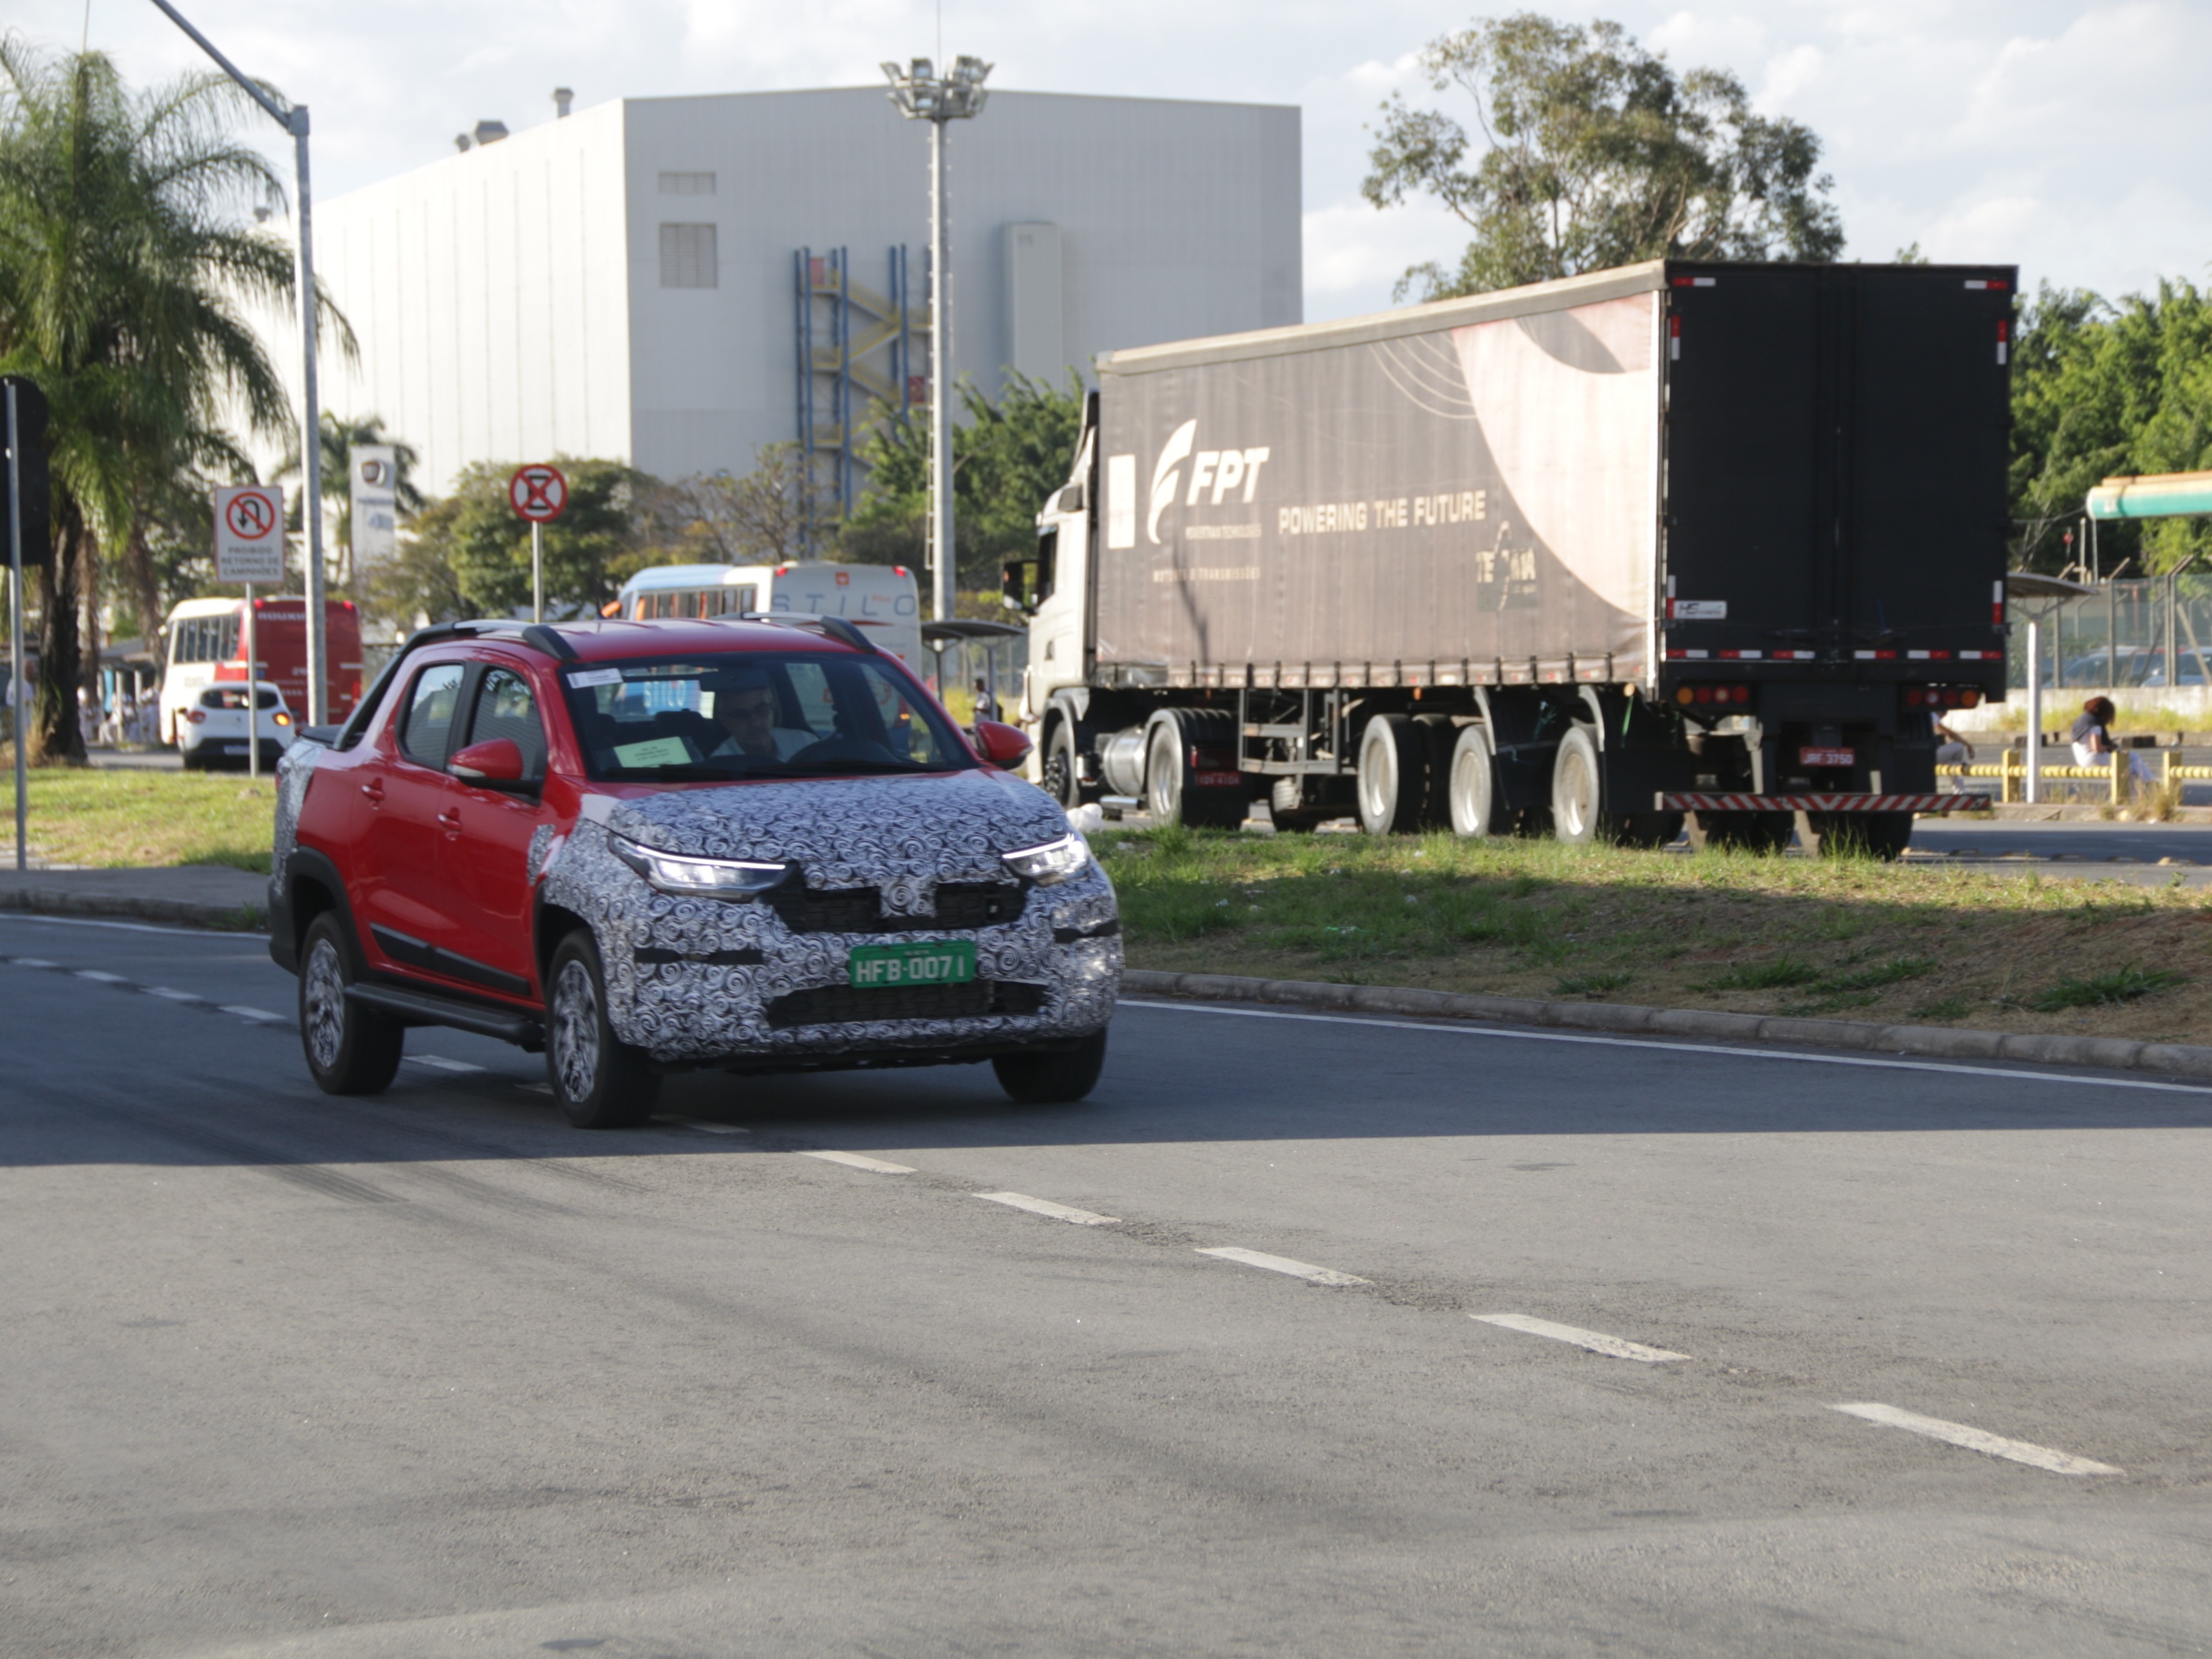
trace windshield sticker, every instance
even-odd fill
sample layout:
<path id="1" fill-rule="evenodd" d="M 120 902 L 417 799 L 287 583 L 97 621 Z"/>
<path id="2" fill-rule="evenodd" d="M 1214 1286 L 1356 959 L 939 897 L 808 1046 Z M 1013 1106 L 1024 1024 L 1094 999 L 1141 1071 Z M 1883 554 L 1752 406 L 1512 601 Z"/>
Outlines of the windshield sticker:
<path id="1" fill-rule="evenodd" d="M 574 672 L 568 677 L 568 683 L 572 687 L 581 689 L 601 685 L 621 684 L 623 675 L 618 667 L 592 670 Z"/>
<path id="2" fill-rule="evenodd" d="M 642 769 L 669 765 L 690 764 L 694 757 L 683 738 L 665 737 L 648 741 L 617 746 L 614 752 L 620 765 L 627 769 Z"/>

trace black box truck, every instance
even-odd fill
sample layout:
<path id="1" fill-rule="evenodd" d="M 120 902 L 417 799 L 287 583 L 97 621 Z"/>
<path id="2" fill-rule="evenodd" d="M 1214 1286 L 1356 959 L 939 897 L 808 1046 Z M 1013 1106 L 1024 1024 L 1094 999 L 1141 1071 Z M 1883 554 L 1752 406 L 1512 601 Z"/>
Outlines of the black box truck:
<path id="1" fill-rule="evenodd" d="M 1073 474 L 1040 513 L 1038 553 L 1006 570 L 1006 599 L 1030 613 L 1024 713 L 1044 785 L 1066 804 L 1148 811 L 1157 821 L 1234 825 L 1262 798 L 1284 828 L 1352 812 L 1375 834 L 1445 825 L 1470 837 L 1516 832 L 1657 846 L 1687 827 L 1696 843 L 1779 848 L 1796 827 L 1820 846 L 1902 851 L 1915 815 L 1970 804 L 1936 791 L 1935 724 L 1944 710 L 2004 696 L 2008 359 L 2017 275 L 2012 267 L 1735 264 L 1660 261 L 1372 317 L 1120 351 L 1102 359 Z"/>

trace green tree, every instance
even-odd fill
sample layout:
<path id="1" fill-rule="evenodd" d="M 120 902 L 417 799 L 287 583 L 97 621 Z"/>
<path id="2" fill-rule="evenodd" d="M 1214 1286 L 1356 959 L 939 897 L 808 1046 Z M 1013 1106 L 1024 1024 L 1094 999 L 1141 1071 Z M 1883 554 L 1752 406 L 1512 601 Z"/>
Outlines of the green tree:
<path id="1" fill-rule="evenodd" d="M 805 464 L 796 443 L 785 441 L 762 446 L 757 452 L 755 470 L 740 479 L 724 472 L 648 484 L 639 491 L 638 505 L 643 528 L 653 544 L 643 555 L 651 562 L 706 562 L 732 564 L 775 564 L 800 558 L 804 550 Z"/>
<path id="2" fill-rule="evenodd" d="M 143 610 L 158 586 L 144 520 L 183 480 L 251 476 L 223 424 L 234 410 L 253 432 L 276 436 L 290 421 L 283 385 L 240 307 L 289 305 L 295 293 L 290 252 L 276 237 L 250 228 L 245 215 L 255 203 L 282 196 L 281 185 L 260 155 L 233 137 L 236 125 L 259 113 L 226 77 L 197 75 L 135 94 L 102 53 L 42 56 L 15 35 L 0 41 L 0 370 L 32 376 L 49 398 L 56 557 L 39 583 L 40 670 L 32 744 L 42 759 L 82 758 L 74 713 L 88 636 L 94 661 L 103 572 L 119 561 Z M 333 313 L 338 340 L 349 350 L 351 337 Z"/>
<path id="3" fill-rule="evenodd" d="M 1724 70 L 1696 68 L 1679 76 L 1610 21 L 1576 27 L 1527 12 L 1487 20 L 1429 43 L 1419 58 L 1435 91 L 1460 90 L 1472 101 L 1480 149 L 1459 120 L 1439 110 L 1412 108 L 1401 94 L 1386 102 L 1363 194 L 1380 209 L 1425 196 L 1440 202 L 1474 234 L 1455 270 L 1431 261 L 1407 270 L 1396 291 L 1431 300 L 1487 291 L 1657 258 L 1832 260 L 1844 243 L 1839 216 L 1826 197 L 1832 181 L 1817 171 L 1821 143 L 1802 123 L 1755 114 L 1741 82 Z"/>
<path id="4" fill-rule="evenodd" d="M 1072 370 L 1061 388 L 1014 373 L 996 404 L 964 380 L 957 389 L 962 418 L 954 425 L 952 447 L 957 582 L 961 587 L 996 587 L 999 568 L 1011 554 L 1035 546 L 1035 516 L 1052 492 L 1066 482 L 1080 436 L 1085 393 L 1080 377 Z M 845 556 L 866 562 L 921 565 L 924 556 L 928 507 L 927 410 L 917 410 L 906 417 L 889 420 L 860 451 L 871 471 L 868 489 L 839 540 Z"/>
<path id="5" fill-rule="evenodd" d="M 2022 568 L 2056 571 L 2065 561 L 2063 533 L 2082 518 L 2087 492 L 2108 476 L 2212 470 L 2212 296 L 2177 278 L 2160 282 L 2154 296 L 2130 295 L 2115 306 L 2087 291 L 2043 286 L 2022 312 L 2014 353 L 2011 483 L 2018 560 Z M 2212 557 L 2212 523 L 2178 518 L 2110 523 L 2099 527 L 2100 560 L 2106 574 L 2131 559 L 2136 574 L 2170 568 L 2198 552 Z"/>
<path id="6" fill-rule="evenodd" d="M 404 549 L 392 580 L 380 583 L 375 592 L 398 616 L 427 615 L 433 620 L 517 614 L 532 604 L 531 527 L 514 514 L 506 491 L 514 463 L 477 463 L 459 473 L 450 497 L 429 503 L 412 523 L 412 545 Z M 625 557 L 641 544 L 635 501 L 651 480 L 619 462 L 602 459 L 555 458 L 569 486 L 567 507 L 544 531 L 544 580 L 548 613 L 594 615 L 617 591 Z"/>
<path id="7" fill-rule="evenodd" d="M 356 446 L 390 446 L 393 452 L 395 504 L 400 515 L 419 513 L 426 501 L 412 477 L 420 459 L 416 449 L 386 433 L 380 416 L 342 417 L 325 410 L 320 417 L 319 481 L 327 511 L 335 513 L 337 544 L 346 549 L 346 561 L 339 581 L 347 586 L 357 584 L 363 574 L 354 558 L 351 513 L 351 453 Z M 275 475 L 278 480 L 299 480 L 304 473 L 295 433 Z M 295 531 L 301 527 L 300 492 L 295 490 L 288 501 L 289 526 Z"/>

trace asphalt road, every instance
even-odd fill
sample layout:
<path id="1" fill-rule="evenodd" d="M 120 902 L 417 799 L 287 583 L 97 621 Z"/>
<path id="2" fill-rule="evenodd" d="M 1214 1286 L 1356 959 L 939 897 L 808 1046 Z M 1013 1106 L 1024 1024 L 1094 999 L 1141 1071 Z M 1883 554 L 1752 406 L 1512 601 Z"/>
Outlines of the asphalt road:
<path id="1" fill-rule="evenodd" d="M 2212 824 L 2179 823 L 2127 823 L 2092 820 L 2050 822 L 1960 819 L 1916 821 L 1911 848 L 1917 852 L 1938 854 L 1963 861 L 2026 858 L 2037 860 L 2134 860 L 2152 865 L 2165 858 L 2185 865 L 2212 865 Z"/>
<path id="2" fill-rule="evenodd" d="M 2211 1091 L 2142 1079 L 1188 1006 L 1126 1006 L 1101 1089 L 1082 1107 L 1014 1109 L 981 1069 L 672 1085 L 661 1125 L 588 1136 L 556 1121 L 529 1058 L 458 1034 L 415 1033 L 400 1084 L 374 1100 L 331 1101 L 306 1081 L 283 976 L 246 939 L 0 916 L 0 1649 L 10 1656 L 438 1656 L 2183 1654 L 2212 1646 Z M 1329 1285 L 1208 1252 L 1226 1248 L 1364 1281 Z M 1018 1195 L 1112 1219 L 1078 1225 L 988 1195 Z"/>

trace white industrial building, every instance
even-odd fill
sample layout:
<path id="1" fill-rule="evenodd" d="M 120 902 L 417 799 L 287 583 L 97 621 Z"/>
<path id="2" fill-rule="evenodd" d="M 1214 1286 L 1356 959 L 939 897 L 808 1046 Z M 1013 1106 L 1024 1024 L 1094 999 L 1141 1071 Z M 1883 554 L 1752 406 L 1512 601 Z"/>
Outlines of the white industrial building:
<path id="1" fill-rule="evenodd" d="M 422 453 L 421 483 L 438 492 L 465 464 L 574 454 L 614 457 L 662 477 L 750 468 L 759 445 L 801 439 L 831 495 L 851 492 L 850 440 L 880 400 L 923 397 L 927 362 L 928 124 L 902 119 L 879 88 L 617 100 L 555 118 L 317 207 L 317 266 L 360 337 L 359 364 L 326 367 L 323 407 L 347 416 L 374 415 Z M 1006 367 L 1055 380 L 1109 349 L 1301 321 L 1300 130 L 1296 107 L 995 92 L 980 118 L 949 125 L 951 297 L 955 372 L 994 391 Z"/>

